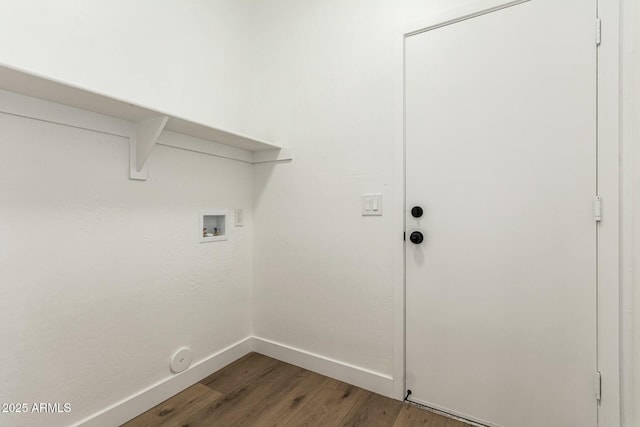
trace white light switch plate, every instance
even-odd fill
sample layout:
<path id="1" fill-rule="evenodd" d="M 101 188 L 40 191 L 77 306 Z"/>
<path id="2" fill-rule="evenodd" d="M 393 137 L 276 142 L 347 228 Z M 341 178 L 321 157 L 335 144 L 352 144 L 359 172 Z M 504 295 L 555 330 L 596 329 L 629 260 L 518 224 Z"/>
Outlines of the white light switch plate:
<path id="1" fill-rule="evenodd" d="M 236 227 L 240 227 L 244 226 L 243 209 L 235 209 L 234 213 L 235 225 Z"/>
<path id="2" fill-rule="evenodd" d="M 362 194 L 362 216 L 382 216 L 382 194 Z"/>

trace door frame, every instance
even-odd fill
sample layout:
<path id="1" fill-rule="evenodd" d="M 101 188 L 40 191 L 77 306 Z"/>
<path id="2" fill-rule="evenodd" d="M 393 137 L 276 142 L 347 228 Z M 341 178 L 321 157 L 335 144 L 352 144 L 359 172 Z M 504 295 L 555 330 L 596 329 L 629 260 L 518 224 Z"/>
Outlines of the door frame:
<path id="1" fill-rule="evenodd" d="M 598 102 L 597 132 L 598 144 L 597 167 L 597 192 L 602 197 L 603 215 L 598 228 L 597 321 L 598 336 L 597 345 L 598 369 L 602 376 L 602 398 L 598 406 L 598 425 L 605 427 L 621 426 L 621 375 L 630 378 L 631 367 L 625 364 L 621 372 L 621 353 L 628 356 L 629 347 L 621 348 L 621 261 L 631 256 L 629 250 L 621 253 L 632 236 L 621 235 L 621 219 L 627 228 L 631 218 L 631 212 L 620 207 L 629 206 L 630 192 L 626 191 L 622 201 L 620 192 L 621 188 L 629 188 L 631 175 L 620 168 L 619 155 L 629 153 L 624 147 L 630 147 L 631 141 L 621 138 L 631 126 L 630 120 L 621 120 L 624 104 L 628 107 L 630 100 L 623 104 L 622 85 L 630 83 L 631 76 L 620 76 L 621 62 L 632 49 L 621 50 L 621 11 L 623 4 L 630 4 L 630 0 L 594 0 L 603 29 L 602 41 L 597 51 L 598 74 L 597 78 Z M 393 396 L 398 399 L 405 398 L 405 355 L 406 351 L 405 326 L 405 242 L 400 237 L 400 230 L 405 231 L 405 107 L 404 103 L 405 73 L 405 38 L 419 33 L 533 0 L 476 0 L 455 9 L 440 11 L 430 18 L 404 26 L 396 31 L 395 48 L 393 183 L 393 224 L 399 235 L 393 249 L 393 272 Z M 631 22 L 630 14 L 626 12 L 625 27 Z M 630 285 L 625 279 L 624 285 L 629 289 Z M 596 26 L 594 21 L 594 44 Z M 625 396 L 627 403 L 630 397 Z"/>

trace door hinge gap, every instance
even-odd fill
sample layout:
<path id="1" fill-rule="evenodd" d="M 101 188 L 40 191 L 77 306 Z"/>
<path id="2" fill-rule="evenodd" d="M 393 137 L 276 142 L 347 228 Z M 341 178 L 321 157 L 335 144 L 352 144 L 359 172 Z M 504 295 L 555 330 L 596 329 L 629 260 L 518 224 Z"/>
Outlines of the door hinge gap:
<path id="1" fill-rule="evenodd" d="M 602 22 L 600 18 L 597 18 L 596 21 L 596 46 L 600 46 L 602 37 Z"/>
<path id="2" fill-rule="evenodd" d="M 599 401 L 601 400 L 602 384 L 602 379 L 601 374 L 598 370 L 595 374 L 594 380 L 595 384 L 595 390 L 596 400 Z"/>
<path id="3" fill-rule="evenodd" d="M 594 200 L 594 218 L 596 222 L 600 222 L 602 218 L 602 199 L 600 196 L 596 196 Z"/>

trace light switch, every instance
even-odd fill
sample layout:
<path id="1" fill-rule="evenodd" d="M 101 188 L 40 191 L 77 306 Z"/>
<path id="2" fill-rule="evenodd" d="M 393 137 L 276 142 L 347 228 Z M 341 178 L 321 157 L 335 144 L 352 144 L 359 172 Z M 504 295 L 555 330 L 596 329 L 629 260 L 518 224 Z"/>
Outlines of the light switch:
<path id="1" fill-rule="evenodd" d="M 382 194 L 362 194 L 362 216 L 382 216 Z"/>
<path id="2" fill-rule="evenodd" d="M 234 214 L 235 221 L 235 225 L 236 227 L 240 227 L 244 226 L 243 214 L 243 210 L 241 209 L 235 209 Z"/>

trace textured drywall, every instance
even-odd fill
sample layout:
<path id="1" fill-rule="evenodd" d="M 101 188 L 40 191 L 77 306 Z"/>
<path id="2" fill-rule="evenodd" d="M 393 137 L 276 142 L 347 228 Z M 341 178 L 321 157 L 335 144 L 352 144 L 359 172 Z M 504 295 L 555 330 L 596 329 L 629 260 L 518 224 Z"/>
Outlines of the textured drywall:
<path id="1" fill-rule="evenodd" d="M 70 402 L 72 413 L 55 415 L 0 415 L 0 425 L 68 425 L 111 406 L 171 376 L 168 358 L 184 344 L 193 348 L 195 363 L 250 335 L 252 175 L 252 165 L 157 146 L 149 158 L 149 181 L 129 181 L 129 148 L 126 139 L 1 115 L 0 134 L 0 324 L 0 365 L 0 403 Z M 0 5 L 0 63 L 23 69 L 200 122 L 243 132 L 247 71 L 246 2 L 233 0 L 171 0 L 21 1 L 5 0 Z M 245 207 L 246 227 L 233 229 L 230 241 L 199 244 L 199 213 L 201 209 Z"/>
<path id="2" fill-rule="evenodd" d="M 310 1 L 268 0 L 252 3 L 254 80 L 254 110 L 249 119 L 252 133 L 295 147 L 296 161 L 287 165 L 257 165 L 255 176 L 255 212 L 256 219 L 254 279 L 254 328 L 258 336 L 388 375 L 393 373 L 392 333 L 393 243 L 400 237 L 393 228 L 389 203 L 400 189 L 393 187 L 392 179 L 394 126 L 395 40 L 396 31 L 439 10 L 452 8 L 462 2 L 391 0 Z M 640 251 L 635 250 L 635 331 L 635 402 L 640 388 Z M 380 217 L 360 217 L 360 194 L 378 191 L 384 195 L 384 215 Z M 640 173 L 635 173 L 635 212 L 640 212 Z M 640 134 L 640 109 L 637 100 L 635 114 L 635 141 Z M 635 426 L 640 426 L 640 404 L 635 403 Z M 640 227 L 635 227 L 635 248 L 640 247 Z M 640 75 L 640 61 L 636 55 L 634 76 Z M 640 157 L 635 143 L 636 171 L 640 170 Z M 635 100 L 640 99 L 640 85 L 636 83 Z M 640 45 L 639 32 L 636 25 L 635 40 Z"/>
<path id="3" fill-rule="evenodd" d="M 403 231 L 393 228 L 391 202 L 399 188 L 392 188 L 396 75 L 397 59 L 397 29 L 453 4 L 447 1 L 375 0 L 325 1 L 266 0 L 252 3 L 254 38 L 253 43 L 255 110 L 249 117 L 252 132 L 295 148 L 295 161 L 289 164 L 255 166 L 255 201 L 254 328 L 257 336 L 386 375 L 393 375 L 393 255 Z M 383 193 L 383 213 L 382 217 L 361 217 L 361 193 Z"/>
<path id="4" fill-rule="evenodd" d="M 250 335 L 252 174 L 252 165 L 160 146 L 149 156 L 149 181 L 129 181 L 129 152 L 128 139 L 9 115 L 0 114 L 0 326 L 0 403 L 70 403 L 70 414 L 0 414 L 0 426 L 67 426 L 174 375 L 169 370 L 169 359 L 181 345 L 192 348 L 195 363 Z M 199 210 L 213 208 L 245 208 L 246 227 L 229 227 L 229 241 L 199 244 Z"/>
<path id="5" fill-rule="evenodd" d="M 249 68 L 246 64 L 247 16 L 246 2 L 238 0 L 94 0 L 90 1 L 76 0 L 3 0 L 0 4 L 0 63 L 29 70 L 56 79 L 192 120 L 237 131 L 244 131 L 244 97 Z"/>
<path id="6" fill-rule="evenodd" d="M 58 1 L 6 0 L 0 6 L 0 61 L 189 118 L 253 134 L 295 147 L 296 159 L 292 163 L 256 166 L 255 181 L 257 216 L 254 324 L 259 336 L 389 375 L 392 370 L 392 244 L 396 238 L 388 208 L 382 218 L 361 218 L 359 198 L 362 192 L 383 192 L 386 207 L 397 189 L 391 188 L 393 122 L 394 30 L 441 8 L 453 8 L 453 2 L 442 0 L 329 0 L 199 1 L 139 0 Z M 41 157 L 21 158 L 23 165 L 0 171 L 0 184 L 25 190 L 24 202 L 33 204 L 38 199 L 47 200 L 49 176 L 40 175 Z M 11 326 L 27 330 L 23 319 L 39 299 L 40 286 L 2 302 L 13 309 L 3 314 Z M 634 274 L 635 377 L 636 403 L 640 383 L 640 258 L 636 250 Z M 138 281 L 154 296 L 156 271 L 146 267 L 165 268 L 154 253 L 136 249 L 145 276 Z M 168 323 L 168 309 L 144 308 L 135 316 L 128 314 L 119 329 L 140 323 Z M 40 373 L 26 374 L 35 368 L 14 361 L 0 372 L 0 385 L 11 370 L 20 370 L 25 388 L 38 389 Z M 46 352 L 48 332 L 22 343 L 16 341 L 18 360 L 27 351 Z M 151 157 L 152 175 L 148 186 L 160 170 L 153 162 L 162 160 L 177 174 L 174 153 L 160 146 Z M 36 225 L 17 236 L 37 248 L 41 244 Z M 39 181 L 26 189 L 14 177 L 21 168 Z M 15 243 L 0 241 L 0 258 L 3 270 Z M 86 276 L 105 269 L 100 262 L 73 267 Z M 117 308 L 136 296 L 136 287 L 126 287 L 127 297 L 105 302 Z M 42 261 L 25 254 L 21 265 L 37 272 Z M 640 211 L 640 173 L 635 173 L 635 212 Z M 206 187 L 205 194 L 235 183 L 225 175 L 224 183 Z M 175 195 L 144 209 L 163 211 Z M 76 159 L 54 149 L 46 160 Z M 640 108 L 635 107 L 635 142 L 640 134 Z M 155 377 L 144 373 L 123 379 L 125 383 Z M 103 353 L 103 347 L 96 346 L 81 358 Z M 108 274 L 116 276 L 119 268 L 134 263 L 129 258 Z M 50 204 L 65 196 L 57 186 Z M 636 404 L 635 427 L 640 425 L 640 404 Z M 124 399 L 129 393 L 119 389 L 111 395 Z M 636 170 L 640 170 L 639 150 L 634 149 Z M 633 234 L 636 249 L 640 244 L 638 226 Z M 640 75 L 640 63 L 636 54 L 634 75 Z M 151 196 L 141 189 L 137 199 L 145 200 Z M 0 232 L 8 233 L 5 220 L 0 221 Z M 23 282 L 4 284 L 13 291 Z M 116 162 L 125 176 L 127 163 Z M 87 410 L 103 409 L 102 400 Z M 206 172 L 218 174 L 219 163 Z M 640 85 L 636 84 L 635 99 L 640 99 Z M 153 335 L 145 344 L 164 339 Z M 92 200 L 98 211 L 103 200 Z M 97 334 L 112 334 L 107 326 Z M 188 177 L 197 171 L 184 167 Z M 104 360 L 116 353 L 109 349 Z M 192 305 L 181 302 L 183 310 Z"/>

